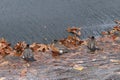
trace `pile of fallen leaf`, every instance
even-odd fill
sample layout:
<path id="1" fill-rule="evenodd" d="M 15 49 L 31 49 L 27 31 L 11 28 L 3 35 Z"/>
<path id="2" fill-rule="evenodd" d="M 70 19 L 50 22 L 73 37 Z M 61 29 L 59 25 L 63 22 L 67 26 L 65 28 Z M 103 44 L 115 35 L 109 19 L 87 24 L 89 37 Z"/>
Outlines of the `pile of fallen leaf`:
<path id="1" fill-rule="evenodd" d="M 69 48 L 77 47 L 81 45 L 84 41 L 82 41 L 79 37 L 81 34 L 80 29 L 81 31 L 81 28 L 73 27 L 72 28 L 68 28 L 67 31 L 68 32 L 73 34 L 74 35 L 70 35 L 66 38 L 59 40 L 63 45 Z"/>
<path id="2" fill-rule="evenodd" d="M 67 48 L 74 48 L 79 46 L 85 41 L 82 41 L 79 37 L 81 34 L 80 30 L 82 29 L 80 28 L 74 27 L 70 28 L 70 27 L 66 30 L 69 34 L 70 33 L 72 34 L 70 35 L 66 38 L 65 38 L 58 40 L 59 43 Z M 27 44 L 26 45 L 25 41 L 21 41 L 16 43 L 14 47 L 12 48 L 8 42 L 3 38 L 1 38 L 0 43 L 0 55 L 4 57 L 5 56 L 11 53 L 15 56 L 21 56 L 21 55 L 23 52 Z M 45 51 L 58 52 L 59 54 L 59 50 L 55 45 L 54 47 L 54 43 L 49 44 L 45 44 L 39 43 L 34 42 L 34 43 L 30 45 L 30 49 L 31 48 L 33 52 L 47 52 Z"/>
<path id="3" fill-rule="evenodd" d="M 80 46 L 84 41 L 80 40 L 79 36 L 81 35 L 80 29 L 81 30 L 80 28 L 72 27 L 73 28 L 68 28 L 66 31 L 73 34 L 74 35 L 70 35 L 66 38 L 58 40 L 58 42 L 62 45 L 63 45 L 68 48 L 72 48 Z M 31 47 L 34 52 L 40 52 L 38 51 L 43 52 L 45 52 L 50 50 L 50 51 L 54 52 L 59 53 L 59 49 L 55 46 L 54 47 L 54 43 L 48 44 L 49 45 L 37 43 L 33 43 L 32 45 L 31 43 Z"/>
<path id="4" fill-rule="evenodd" d="M 81 31 L 80 33 L 81 28 L 73 27 L 69 27 L 66 31 L 70 34 L 65 38 L 58 40 L 57 41 L 59 44 L 60 45 L 64 46 L 65 48 L 70 49 L 72 48 L 73 49 L 78 47 L 82 45 L 83 44 L 87 44 L 85 39 L 84 41 L 79 38 L 80 35 L 81 37 Z M 1 38 L 0 41 L 0 54 L 3 58 L 4 57 L 9 54 L 14 54 L 14 56 L 21 56 L 21 55 L 23 52 L 27 44 L 26 45 L 25 41 L 21 41 L 15 44 L 16 45 L 12 48 L 8 42 L 3 38 Z M 54 43 L 54 42 L 50 44 L 46 44 L 38 43 L 35 42 L 31 44 L 30 47 L 31 48 L 33 52 L 45 52 L 50 51 L 58 54 L 58 53 L 62 52 L 61 53 L 64 51 L 60 51 L 58 47 L 54 45 L 57 43 Z M 108 41 L 112 39 L 113 40 L 120 40 L 120 21 L 116 20 L 115 19 L 115 23 L 116 23 L 118 24 L 111 29 L 112 30 L 102 32 L 102 34 L 104 37 L 100 39 L 104 39 L 101 41 Z"/>
<path id="5" fill-rule="evenodd" d="M 48 45 L 44 44 L 36 43 L 34 43 L 30 45 L 31 49 L 35 52 L 45 52 L 49 50 L 49 49 Z"/>
<path id="6" fill-rule="evenodd" d="M 21 56 L 27 44 L 23 41 L 21 42 L 16 42 L 18 43 L 14 46 L 13 50 L 14 48 L 14 55 L 17 56 Z"/>
<path id="7" fill-rule="evenodd" d="M 13 50 L 11 46 L 10 47 L 10 43 L 9 43 L 3 38 L 1 38 L 0 41 L 0 54 L 3 58 L 4 57 L 9 54 L 12 53 Z"/>
<path id="8" fill-rule="evenodd" d="M 115 19 L 115 23 L 117 23 L 117 25 L 115 26 L 110 30 L 102 32 L 102 35 L 112 38 L 114 40 L 120 40 L 120 21 L 116 20 Z"/>

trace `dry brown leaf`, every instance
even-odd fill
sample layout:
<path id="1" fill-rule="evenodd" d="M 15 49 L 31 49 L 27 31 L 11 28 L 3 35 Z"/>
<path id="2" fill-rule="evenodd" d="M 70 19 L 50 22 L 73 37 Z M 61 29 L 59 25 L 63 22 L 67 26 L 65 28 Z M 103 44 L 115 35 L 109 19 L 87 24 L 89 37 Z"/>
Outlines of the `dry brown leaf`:
<path id="1" fill-rule="evenodd" d="M 83 61 L 78 61 L 75 63 L 79 64 L 83 64 L 85 62 Z"/>
<path id="2" fill-rule="evenodd" d="M 67 32 L 75 34 L 79 36 L 81 35 L 81 31 L 80 33 L 81 28 L 73 27 L 72 28 L 68 28 L 67 31 Z"/>
<path id="3" fill-rule="evenodd" d="M 79 37 L 81 34 L 81 32 L 79 30 L 77 34 Z"/>
<path id="4" fill-rule="evenodd" d="M 61 44 L 62 44 L 68 48 L 72 48 L 77 47 L 84 43 L 84 41 L 80 40 L 80 38 L 76 36 L 77 35 L 71 36 L 69 35 L 67 38 L 63 39 L 60 40 Z"/>
<path id="5" fill-rule="evenodd" d="M 53 46 L 55 45 L 53 43 L 50 48 L 51 48 L 52 51 L 59 52 L 59 49 Z"/>
<path id="6" fill-rule="evenodd" d="M 14 47 L 14 56 L 21 56 L 23 52 L 26 47 L 27 44 L 23 41 L 22 42 L 18 42 Z"/>
<path id="7" fill-rule="evenodd" d="M 81 28 L 74 27 L 70 28 L 70 27 L 66 30 L 69 32 L 73 32 L 81 29 Z"/>
<path id="8" fill-rule="evenodd" d="M 78 45 L 85 45 L 85 42 L 83 41 L 79 41 Z"/>
<path id="9" fill-rule="evenodd" d="M 39 44 L 40 47 L 36 50 L 44 52 L 48 50 L 48 46 L 44 44 Z"/>
<path id="10" fill-rule="evenodd" d="M 21 77 L 26 76 L 27 72 L 27 68 L 23 69 L 20 73 L 20 75 Z"/>
<path id="11" fill-rule="evenodd" d="M 49 47 L 52 53 L 52 57 L 57 58 L 59 55 L 59 49 L 54 46 L 54 42 L 53 44 L 49 45 Z"/>
<path id="12" fill-rule="evenodd" d="M 73 69 L 81 71 L 85 68 L 84 67 L 79 65 L 75 65 L 74 64 Z"/>
<path id="13" fill-rule="evenodd" d="M 9 64 L 9 62 L 7 61 L 5 61 L 1 63 L 0 66 L 4 66 Z"/>
<path id="14" fill-rule="evenodd" d="M 49 50 L 49 46 L 44 44 L 34 43 L 31 45 L 30 44 L 31 49 L 35 52 L 40 52 L 38 51 L 45 52 Z"/>
<path id="15" fill-rule="evenodd" d="M 6 77 L 0 77 L 0 80 L 6 80 Z"/>
<path id="16" fill-rule="evenodd" d="M 102 56 L 102 59 L 107 59 L 107 56 Z"/>
<path id="17" fill-rule="evenodd" d="M 6 39 L 2 37 L 0 40 L 0 43 L 7 43 L 7 40 Z"/>
<path id="18" fill-rule="evenodd" d="M 117 24 L 120 24 L 120 21 L 116 19 L 116 20 L 113 21 Z"/>
<path id="19" fill-rule="evenodd" d="M 85 39 L 82 44 L 85 45 L 89 44 L 88 43 Z"/>
<path id="20" fill-rule="evenodd" d="M 112 30 L 116 31 L 120 31 L 120 25 L 116 25 L 118 26 L 114 26 Z"/>
<path id="21" fill-rule="evenodd" d="M 120 60 L 110 59 L 111 62 L 116 63 L 120 63 Z"/>
<path id="22" fill-rule="evenodd" d="M 39 47 L 38 43 L 34 43 L 30 45 L 30 47 L 35 53 L 37 51 L 38 52 L 37 50 L 40 46 Z"/>
<path id="23" fill-rule="evenodd" d="M 96 62 L 97 59 L 92 59 L 92 62 Z"/>
<path id="24" fill-rule="evenodd" d="M 12 48 L 8 42 L 3 38 L 1 39 L 0 40 L 0 55 L 4 57 L 9 54 L 12 53 Z"/>
<path id="25" fill-rule="evenodd" d="M 104 69 L 108 69 L 109 67 L 109 65 L 103 65 L 98 68 Z"/>
<path id="26" fill-rule="evenodd" d="M 108 35 L 108 32 L 102 31 L 104 32 L 101 32 L 102 35 Z"/>
<path id="27" fill-rule="evenodd" d="M 117 38 L 117 36 L 113 35 L 111 36 L 113 40 L 116 40 Z"/>

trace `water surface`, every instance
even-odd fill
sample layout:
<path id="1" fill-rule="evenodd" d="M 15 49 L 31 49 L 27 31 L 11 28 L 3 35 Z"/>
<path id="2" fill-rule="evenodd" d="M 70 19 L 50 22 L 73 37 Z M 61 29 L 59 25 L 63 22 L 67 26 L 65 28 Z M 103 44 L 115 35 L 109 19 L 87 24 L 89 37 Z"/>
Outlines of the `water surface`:
<path id="1" fill-rule="evenodd" d="M 82 27 L 82 38 L 86 38 L 87 36 L 94 35 L 99 35 L 99 33 L 103 30 L 105 30 L 115 25 L 113 21 L 115 19 L 120 19 L 120 0 L 1 0 L 0 3 L 0 37 L 5 37 L 9 42 L 14 43 L 18 42 L 19 41 L 25 41 L 28 43 L 37 42 L 48 43 L 52 41 L 54 39 L 59 39 L 67 36 L 68 35 L 66 31 L 64 30 L 69 26 L 73 26 Z M 44 38 L 46 38 L 49 40 L 44 40 Z"/>

